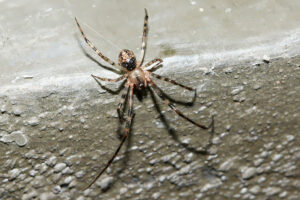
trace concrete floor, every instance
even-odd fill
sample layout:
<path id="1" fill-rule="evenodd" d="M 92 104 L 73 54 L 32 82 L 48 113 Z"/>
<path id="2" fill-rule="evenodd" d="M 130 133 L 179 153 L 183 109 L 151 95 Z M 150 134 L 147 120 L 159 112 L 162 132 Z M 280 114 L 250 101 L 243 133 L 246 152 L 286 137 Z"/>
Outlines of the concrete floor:
<path id="1" fill-rule="evenodd" d="M 14 1 L 2 0 L 0 4 L 0 66 L 0 181 L 0 199 L 202 199 L 299 199 L 300 183 L 299 179 L 300 95 L 300 26 L 299 1 L 253 1 L 245 3 L 234 1 L 174 1 L 135 1 L 97 1 Z M 197 98 L 192 106 L 184 106 L 180 102 L 176 104 L 186 115 L 203 124 L 209 124 L 211 115 L 215 115 L 214 132 L 204 131 L 183 120 L 159 100 L 157 96 L 153 98 L 150 93 L 141 101 L 135 98 L 135 117 L 131 136 L 113 164 L 90 190 L 82 190 L 104 166 L 118 146 L 122 127 L 118 122 L 116 111 L 120 96 L 111 94 L 98 86 L 90 76 L 91 73 L 104 77 L 113 78 L 118 76 L 100 66 L 105 63 L 94 54 L 83 41 L 73 19 L 77 17 L 89 39 L 106 55 L 115 60 L 121 48 L 129 48 L 138 53 L 140 47 L 144 8 L 148 9 L 150 27 L 146 62 L 158 56 L 164 59 L 164 65 L 156 72 L 198 89 Z M 163 90 L 177 101 L 192 101 L 193 94 L 172 85 L 156 80 Z M 117 88 L 117 85 L 107 84 L 108 88 Z"/>

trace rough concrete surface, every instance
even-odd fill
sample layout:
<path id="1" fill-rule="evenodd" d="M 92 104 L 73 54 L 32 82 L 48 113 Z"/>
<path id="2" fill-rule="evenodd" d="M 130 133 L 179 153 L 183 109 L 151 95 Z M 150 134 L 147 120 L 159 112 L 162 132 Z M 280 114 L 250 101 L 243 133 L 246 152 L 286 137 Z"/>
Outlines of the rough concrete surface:
<path id="1" fill-rule="evenodd" d="M 254 1 L 250 3 L 203 1 L 179 1 L 177 6 L 171 1 L 135 2 L 134 6 L 127 1 L 102 1 L 83 3 L 79 1 L 9 1 L 1 0 L 0 5 L 1 55 L 0 96 L 0 199 L 188 199 L 299 199 L 300 181 L 299 163 L 300 153 L 300 69 L 299 24 L 298 1 L 288 1 L 284 4 L 274 1 Z M 157 84 L 174 100 L 178 109 L 199 123 L 208 125 L 214 115 L 214 129 L 202 130 L 183 120 L 150 91 L 140 100 L 134 98 L 135 116 L 130 137 L 111 166 L 90 189 L 83 190 L 105 165 L 119 145 L 124 125 L 119 123 L 116 110 L 122 92 L 117 95 L 105 90 L 95 83 L 89 75 L 93 73 L 103 77 L 116 78 L 92 58 L 99 59 L 83 43 L 73 20 L 77 16 L 88 36 L 108 57 L 115 58 L 121 48 L 139 48 L 144 6 L 148 9 L 150 17 L 150 29 L 146 61 L 159 56 L 166 61 L 158 73 L 197 89 L 196 99 L 194 93 L 164 82 L 154 79 Z M 104 84 L 108 88 L 117 89 L 119 84 Z M 87 27 L 94 27 L 101 37 Z M 119 21 L 126 20 L 129 24 L 123 24 Z M 36 4 L 31 7 L 29 2 Z"/>

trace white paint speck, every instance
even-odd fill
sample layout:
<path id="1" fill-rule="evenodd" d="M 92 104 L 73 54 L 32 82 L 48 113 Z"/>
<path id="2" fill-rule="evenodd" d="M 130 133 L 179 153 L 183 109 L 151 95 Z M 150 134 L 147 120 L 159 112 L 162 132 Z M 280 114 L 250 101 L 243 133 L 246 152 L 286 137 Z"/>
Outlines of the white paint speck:
<path id="1" fill-rule="evenodd" d="M 53 10 L 53 8 L 49 8 L 44 12 L 49 12 Z"/>
<path id="2" fill-rule="evenodd" d="M 192 5 L 196 5 L 196 1 L 190 1 L 191 6 Z"/>
<path id="3" fill-rule="evenodd" d="M 225 13 L 229 13 L 233 10 L 231 8 L 227 8 L 225 11 Z"/>

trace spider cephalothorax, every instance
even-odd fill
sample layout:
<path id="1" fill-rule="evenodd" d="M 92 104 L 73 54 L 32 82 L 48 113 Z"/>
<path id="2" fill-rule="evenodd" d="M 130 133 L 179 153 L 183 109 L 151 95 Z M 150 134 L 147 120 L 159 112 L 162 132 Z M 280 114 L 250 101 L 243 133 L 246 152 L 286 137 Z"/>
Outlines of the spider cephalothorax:
<path id="1" fill-rule="evenodd" d="M 136 58 L 134 54 L 131 50 L 130 50 L 125 49 L 121 51 L 119 55 L 119 65 L 120 65 L 130 71 L 131 71 L 136 68 Z"/>
<path id="2" fill-rule="evenodd" d="M 120 52 L 119 57 L 119 65 L 126 69 L 118 72 L 123 73 L 120 77 L 115 79 L 103 78 L 98 76 L 92 75 L 93 78 L 100 84 L 98 80 L 104 81 L 115 82 L 125 79 L 127 80 L 125 84 L 126 91 L 122 95 L 121 100 L 118 106 L 117 111 L 121 124 L 124 120 L 122 110 L 126 99 L 128 98 L 129 106 L 128 115 L 126 119 L 126 123 L 123 137 L 121 142 L 118 148 L 112 157 L 103 169 L 94 179 L 89 185 L 89 187 L 100 177 L 111 164 L 118 153 L 129 134 L 132 121 L 134 117 L 133 100 L 133 95 L 147 88 L 151 88 L 168 106 L 181 117 L 185 119 L 191 123 L 203 129 L 207 129 L 213 125 L 213 117 L 212 122 L 208 127 L 200 124 L 196 122 L 185 116 L 182 112 L 178 110 L 172 102 L 168 98 L 160 88 L 156 85 L 152 79 L 152 77 L 165 81 L 191 91 L 195 91 L 194 89 L 183 85 L 173 80 L 166 77 L 161 76 L 152 72 L 158 68 L 163 61 L 159 58 L 154 59 L 143 66 L 144 55 L 145 56 L 147 34 L 148 30 L 148 16 L 146 8 L 145 10 L 145 15 L 143 32 L 141 53 L 137 62 L 135 55 L 133 52 L 129 50 L 125 49 Z M 82 30 L 76 18 L 75 19 L 78 27 L 84 39 L 89 46 L 104 60 L 113 66 L 117 67 L 116 63 L 105 56 L 88 40 Z"/>

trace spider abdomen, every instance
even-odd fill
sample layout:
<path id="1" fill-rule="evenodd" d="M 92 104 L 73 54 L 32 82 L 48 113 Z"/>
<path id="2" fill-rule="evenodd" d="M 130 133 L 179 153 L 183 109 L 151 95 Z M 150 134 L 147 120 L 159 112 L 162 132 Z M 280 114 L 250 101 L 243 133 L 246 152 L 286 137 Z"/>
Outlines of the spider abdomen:
<path id="1" fill-rule="evenodd" d="M 138 68 L 137 68 L 130 72 L 130 73 L 128 77 L 128 81 L 132 83 L 136 89 L 141 90 L 145 87 L 147 87 L 147 81 L 145 73 L 142 69 Z"/>

